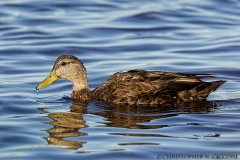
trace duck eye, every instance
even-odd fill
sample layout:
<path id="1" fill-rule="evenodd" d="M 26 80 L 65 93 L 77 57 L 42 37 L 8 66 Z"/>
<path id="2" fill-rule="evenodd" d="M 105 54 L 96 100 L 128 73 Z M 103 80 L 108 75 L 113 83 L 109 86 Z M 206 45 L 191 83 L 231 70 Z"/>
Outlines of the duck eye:
<path id="1" fill-rule="evenodd" d="M 62 62 L 63 67 L 65 64 L 66 66 L 66 62 Z"/>

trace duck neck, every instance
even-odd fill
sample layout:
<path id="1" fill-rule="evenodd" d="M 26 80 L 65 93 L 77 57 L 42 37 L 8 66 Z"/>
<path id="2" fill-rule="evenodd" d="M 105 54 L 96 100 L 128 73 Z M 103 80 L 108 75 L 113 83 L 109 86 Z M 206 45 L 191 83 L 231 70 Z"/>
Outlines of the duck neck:
<path id="1" fill-rule="evenodd" d="M 72 99 L 77 101 L 86 102 L 90 100 L 92 98 L 91 93 L 89 89 L 86 88 L 78 91 L 73 90 L 72 93 Z"/>
<path id="2" fill-rule="evenodd" d="M 89 88 L 87 77 L 86 75 L 81 75 L 81 77 L 74 78 L 74 80 L 72 80 L 73 84 L 72 98 L 75 100 L 84 101 L 89 101 L 91 98 L 91 92 Z"/>

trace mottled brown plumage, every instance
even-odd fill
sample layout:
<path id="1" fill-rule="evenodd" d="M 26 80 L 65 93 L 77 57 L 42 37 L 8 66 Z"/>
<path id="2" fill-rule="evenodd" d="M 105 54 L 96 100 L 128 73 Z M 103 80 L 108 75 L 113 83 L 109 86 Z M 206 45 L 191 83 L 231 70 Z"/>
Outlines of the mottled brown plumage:
<path id="1" fill-rule="evenodd" d="M 72 97 L 74 100 L 85 101 L 92 99 L 105 102 L 112 104 L 135 105 L 153 105 L 192 101 L 198 101 L 205 100 L 209 94 L 213 92 L 219 88 L 226 81 L 222 81 L 204 82 L 199 79 L 206 77 L 212 77 L 215 75 L 209 74 L 200 75 L 192 74 L 187 74 L 167 72 L 155 71 L 133 70 L 126 72 L 118 72 L 109 77 L 104 83 L 95 89 L 91 92 L 90 92 L 85 68 L 81 61 L 77 58 L 73 56 L 69 55 L 63 55 L 58 58 L 55 63 L 52 71 L 48 77 L 36 87 L 40 89 L 50 84 L 56 80 L 62 78 L 66 78 L 73 82 L 73 88 Z"/>
<path id="2" fill-rule="evenodd" d="M 125 104 L 136 105 L 134 104 L 149 105 L 163 104 L 184 101 L 182 102 L 195 101 L 200 101 L 206 99 L 208 95 L 220 87 L 225 81 L 204 82 L 200 80 L 201 78 L 215 76 L 213 75 L 198 75 L 177 73 L 167 72 L 154 71 L 134 70 L 129 71 L 120 73 L 120 72 L 114 74 L 108 79 L 100 86 L 92 91 L 93 98 L 100 101 L 104 101 L 109 103 L 120 104 Z"/>

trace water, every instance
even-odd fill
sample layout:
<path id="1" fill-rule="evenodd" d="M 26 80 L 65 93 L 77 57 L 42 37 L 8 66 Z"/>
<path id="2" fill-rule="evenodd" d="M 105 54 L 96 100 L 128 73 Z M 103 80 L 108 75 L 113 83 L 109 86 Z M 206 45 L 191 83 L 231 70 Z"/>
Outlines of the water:
<path id="1" fill-rule="evenodd" d="M 117 0 L 113 1 L 107 0 L 68 1 L 32 0 L 6 0 L 0 2 L 0 118 L 0 159 L 78 159 L 82 158 L 101 159 L 114 159 L 118 158 L 133 159 L 174 159 L 174 155 L 186 155 L 177 159 L 214 159 L 218 158 L 235 159 L 240 157 L 239 123 L 240 111 L 240 89 L 239 85 L 240 67 L 239 45 L 240 39 L 240 2 L 236 0 L 209 0 L 195 1 L 181 0 L 171 1 L 167 0 L 139 1 Z M 200 104 L 187 104 L 176 107 L 143 108 L 129 107 L 117 108 L 91 102 L 87 104 L 74 104 L 70 98 L 71 90 L 71 83 L 66 80 L 62 80 L 36 93 L 35 86 L 48 75 L 56 58 L 63 54 L 72 54 L 81 59 L 87 68 L 90 87 L 94 89 L 115 72 L 133 69 L 158 70 L 189 73 L 212 73 L 217 74 L 217 78 L 209 78 L 205 80 L 228 80 L 220 89 L 209 96 L 208 101 Z M 200 156 L 190 158 L 186 156 Z"/>

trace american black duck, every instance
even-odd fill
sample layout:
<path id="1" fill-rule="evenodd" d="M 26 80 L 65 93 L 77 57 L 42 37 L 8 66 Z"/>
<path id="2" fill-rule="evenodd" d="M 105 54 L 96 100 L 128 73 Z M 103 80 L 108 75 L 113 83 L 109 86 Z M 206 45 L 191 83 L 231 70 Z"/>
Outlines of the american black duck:
<path id="1" fill-rule="evenodd" d="M 188 74 L 168 72 L 156 71 L 132 70 L 125 72 L 118 72 L 109 77 L 104 83 L 92 91 L 89 88 L 86 70 L 83 64 L 77 57 L 70 55 L 62 55 L 56 59 L 55 63 L 52 70 L 46 79 L 39 84 L 36 88 L 38 90 L 47 86 L 59 79 L 65 78 L 73 82 L 72 97 L 73 101 L 88 101 L 92 99 L 113 104 L 142 105 L 154 105 L 170 103 L 186 102 L 201 101 L 206 99 L 208 95 L 218 89 L 225 81 L 220 80 L 220 81 L 205 82 L 201 80 L 203 78 L 216 76 L 212 74 Z"/>

